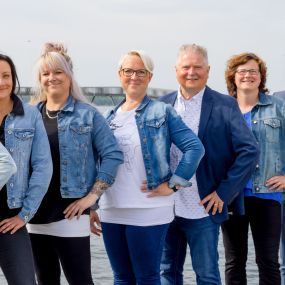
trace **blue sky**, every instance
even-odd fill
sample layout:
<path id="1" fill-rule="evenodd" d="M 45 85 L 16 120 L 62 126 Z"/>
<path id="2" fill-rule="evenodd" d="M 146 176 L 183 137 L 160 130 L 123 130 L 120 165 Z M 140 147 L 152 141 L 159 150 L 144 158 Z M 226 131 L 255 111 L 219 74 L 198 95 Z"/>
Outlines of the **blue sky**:
<path id="1" fill-rule="evenodd" d="M 177 51 L 180 45 L 186 43 L 195 43 L 200 44 L 207 48 L 211 67 L 210 76 L 208 83 L 213 88 L 226 93 L 224 71 L 227 60 L 231 55 L 246 51 L 255 52 L 266 61 L 268 68 L 268 88 L 272 91 L 285 90 L 285 4 L 284 0 L 243 0 L 239 1 L 227 0 L 145 0 L 138 1 L 130 0 L 30 0 L 25 1 L 19 0 L 9 1 L 1 1 L 1 10 L 0 25 L 1 29 L 0 46 L 0 51 L 9 55 L 14 59 L 22 86 L 33 86 L 33 67 L 40 53 L 43 44 L 48 41 L 60 41 L 65 43 L 73 60 L 77 79 L 81 86 L 117 86 L 119 82 L 117 76 L 117 63 L 120 55 L 131 49 L 144 49 L 153 59 L 155 64 L 154 77 L 151 83 L 151 87 L 177 89 L 174 67 Z"/>

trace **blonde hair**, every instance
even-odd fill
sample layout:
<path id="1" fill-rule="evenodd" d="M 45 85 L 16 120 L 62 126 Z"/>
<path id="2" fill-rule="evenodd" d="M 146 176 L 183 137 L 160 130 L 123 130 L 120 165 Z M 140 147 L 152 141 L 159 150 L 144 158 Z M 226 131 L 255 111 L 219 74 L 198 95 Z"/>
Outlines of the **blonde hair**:
<path id="1" fill-rule="evenodd" d="M 146 69 L 149 73 L 153 74 L 154 64 L 151 58 L 142 50 L 132 50 L 123 55 L 121 57 L 118 64 L 118 65 L 120 71 L 122 67 L 122 65 L 124 61 L 128 56 L 133 55 L 138 56 L 142 61 Z"/>
<path id="2" fill-rule="evenodd" d="M 36 76 L 36 83 L 31 101 L 32 104 L 35 104 L 47 100 L 47 97 L 41 86 L 41 82 L 40 81 L 41 77 L 41 73 L 44 69 L 55 70 L 59 68 L 63 70 L 64 72 L 69 78 L 71 82 L 70 91 L 70 95 L 75 99 L 84 102 L 89 103 L 87 99 L 83 94 L 79 86 L 74 77 L 73 70 L 73 66 L 72 61 L 70 57 L 67 53 L 67 49 L 65 47 L 62 43 L 53 43 L 49 42 L 44 45 L 42 53 L 37 63 L 35 68 Z"/>

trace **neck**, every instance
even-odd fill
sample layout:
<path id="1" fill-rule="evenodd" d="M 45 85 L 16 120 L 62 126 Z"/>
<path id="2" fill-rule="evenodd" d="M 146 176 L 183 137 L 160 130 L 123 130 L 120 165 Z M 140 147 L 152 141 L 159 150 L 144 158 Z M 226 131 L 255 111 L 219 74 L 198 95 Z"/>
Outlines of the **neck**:
<path id="1" fill-rule="evenodd" d="M 2 123 L 3 118 L 12 111 L 13 107 L 13 100 L 10 97 L 0 100 L 0 123 Z"/>
<path id="2" fill-rule="evenodd" d="M 65 104 L 67 100 L 69 95 L 64 95 L 66 96 L 47 96 L 47 100 L 46 107 L 49 111 L 56 111 L 62 109 Z"/>
<path id="3" fill-rule="evenodd" d="M 180 90 L 180 92 L 183 97 L 185 100 L 189 100 L 200 92 L 201 90 L 198 91 L 196 90 L 191 89 L 187 88 L 189 89 L 183 88 L 181 85 Z"/>
<path id="4" fill-rule="evenodd" d="M 145 94 L 142 98 L 142 96 L 138 97 L 134 97 L 126 95 L 126 99 L 125 103 L 121 107 L 123 111 L 129 111 L 134 109 L 140 105 L 143 100 L 145 96 Z"/>
<path id="5" fill-rule="evenodd" d="M 251 111 L 253 107 L 257 104 L 258 100 L 258 91 L 254 90 L 246 91 L 242 90 L 237 92 L 237 99 L 241 112 L 244 113 Z"/>

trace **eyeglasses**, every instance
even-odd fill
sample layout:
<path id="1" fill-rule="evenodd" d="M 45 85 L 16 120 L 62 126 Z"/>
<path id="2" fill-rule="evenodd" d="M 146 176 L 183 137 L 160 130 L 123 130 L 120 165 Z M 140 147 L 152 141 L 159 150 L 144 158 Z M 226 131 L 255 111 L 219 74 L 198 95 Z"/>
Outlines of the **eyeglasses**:
<path id="1" fill-rule="evenodd" d="M 129 77 L 131 77 L 135 72 L 136 76 L 141 77 L 146 77 L 148 73 L 149 72 L 145 69 L 141 69 L 135 70 L 128 68 L 124 68 L 120 70 L 123 72 L 124 76 Z"/>
<path id="2" fill-rule="evenodd" d="M 236 70 L 236 74 L 237 73 L 242 76 L 246 75 L 248 72 L 250 75 L 254 75 L 255 76 L 259 74 L 259 70 L 253 69 L 238 69 L 240 70 Z"/>

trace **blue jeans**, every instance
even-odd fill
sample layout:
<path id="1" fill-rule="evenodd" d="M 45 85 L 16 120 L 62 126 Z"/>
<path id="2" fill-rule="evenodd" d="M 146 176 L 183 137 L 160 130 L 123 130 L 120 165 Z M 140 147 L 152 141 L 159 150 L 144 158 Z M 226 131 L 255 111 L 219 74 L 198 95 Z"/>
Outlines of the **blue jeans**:
<path id="1" fill-rule="evenodd" d="M 137 285 L 160 285 L 160 266 L 162 251 L 167 231 L 169 224 L 166 224 L 154 226 L 137 226 L 107 223 L 102 223 L 103 238 L 108 256 L 110 261 L 114 276 L 114 284 Z"/>
<path id="2" fill-rule="evenodd" d="M 7 233 L 6 234 L 0 233 L 0 266 L 8 283 L 12 285 L 36 285 L 35 274 L 32 252 L 29 236 L 27 232 L 26 227 L 21 227 L 17 232 L 13 234 Z"/>
<path id="3" fill-rule="evenodd" d="M 199 219 L 187 219 L 179 217 L 175 217 L 175 220 L 170 225 L 166 238 L 161 265 L 161 283 L 164 285 L 179 285 L 183 284 L 183 268 L 186 256 L 187 244 L 190 246 L 190 253 L 192 261 L 192 265 L 196 275 L 196 280 L 198 285 L 220 285 L 221 283 L 218 262 L 219 257 L 218 252 L 219 224 L 214 223 L 210 217 L 207 217 Z"/>
<path id="4" fill-rule="evenodd" d="M 281 220 L 282 218 L 281 225 L 281 238 L 280 248 L 280 252 L 281 262 L 280 260 L 281 283 L 283 285 L 285 285 L 285 196 L 283 193 L 282 206 L 281 208 L 282 210 Z"/>

